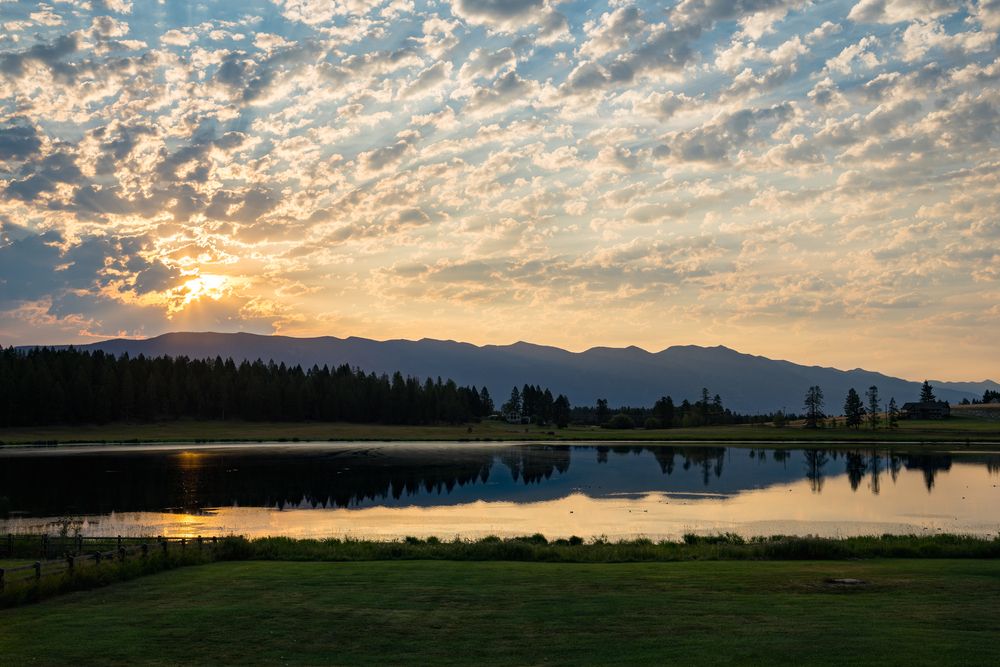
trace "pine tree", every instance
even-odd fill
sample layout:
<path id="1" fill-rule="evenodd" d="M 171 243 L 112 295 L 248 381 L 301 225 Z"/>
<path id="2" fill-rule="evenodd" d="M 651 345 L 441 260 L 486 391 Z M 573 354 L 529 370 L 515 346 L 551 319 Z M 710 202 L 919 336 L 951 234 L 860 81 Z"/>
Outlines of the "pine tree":
<path id="1" fill-rule="evenodd" d="M 480 402 L 485 415 L 489 415 L 493 414 L 495 407 L 492 399 L 486 386 L 484 385 L 480 392 Z"/>
<path id="2" fill-rule="evenodd" d="M 824 403 L 824 398 L 822 390 L 819 386 L 811 386 L 807 391 L 805 398 L 804 405 L 806 413 L 806 426 L 809 428 L 818 428 L 820 422 L 825 416 L 822 410 Z"/>
<path id="3" fill-rule="evenodd" d="M 893 429 L 898 427 L 899 410 L 895 401 L 894 397 L 891 397 L 886 409 L 886 420 L 888 428 Z"/>
<path id="4" fill-rule="evenodd" d="M 869 425 L 873 431 L 876 429 L 879 423 L 880 411 L 880 402 L 877 387 L 873 385 L 866 391 L 867 407 L 867 416 Z"/>
<path id="5" fill-rule="evenodd" d="M 607 399 L 598 399 L 597 401 L 595 414 L 597 423 L 598 425 L 602 425 L 608 421 L 610 417 L 610 412 Z"/>
<path id="6" fill-rule="evenodd" d="M 566 428 L 569 424 L 571 409 L 570 402 L 566 396 L 561 394 L 554 400 L 553 407 L 553 421 L 558 428 Z"/>
<path id="7" fill-rule="evenodd" d="M 922 385 L 920 395 L 920 402 L 932 402 L 937 401 L 933 392 L 933 388 L 929 381 L 925 380 Z"/>
<path id="8" fill-rule="evenodd" d="M 505 415 L 512 415 L 516 420 L 520 418 L 522 411 L 522 394 L 515 385 L 512 389 L 509 401 L 502 406 L 502 409 Z"/>
<path id="9" fill-rule="evenodd" d="M 844 407 L 845 423 L 848 428 L 852 428 L 859 429 L 862 423 L 864 414 L 864 407 L 860 397 L 853 387 L 849 391 L 845 401 Z"/>
<path id="10" fill-rule="evenodd" d="M 675 407 L 671 396 L 661 397 L 654 405 L 653 414 L 660 422 L 662 428 L 669 428 L 673 426 L 675 411 Z"/>

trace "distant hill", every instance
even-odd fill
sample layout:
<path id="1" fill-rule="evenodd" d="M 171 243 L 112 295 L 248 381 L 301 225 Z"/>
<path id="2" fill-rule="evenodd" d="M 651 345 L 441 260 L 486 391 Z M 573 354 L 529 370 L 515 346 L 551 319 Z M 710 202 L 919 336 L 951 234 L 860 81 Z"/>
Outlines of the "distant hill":
<path id="1" fill-rule="evenodd" d="M 894 396 L 899 404 L 918 399 L 920 384 L 861 369 L 846 371 L 826 367 L 808 366 L 741 353 L 725 347 L 676 346 L 654 353 L 635 347 L 619 348 L 597 347 L 579 353 L 521 342 L 501 346 L 426 339 L 378 341 L 354 337 L 299 338 L 238 333 L 171 333 L 144 340 L 115 339 L 76 347 L 115 353 L 184 356 L 195 358 L 231 357 L 236 360 L 271 360 L 304 367 L 345 364 L 380 373 L 400 370 L 404 375 L 450 378 L 461 384 L 486 385 L 498 404 L 507 399 L 513 385 L 538 384 L 567 395 L 573 404 L 593 404 L 597 398 L 607 398 L 612 405 L 650 406 L 659 396 L 670 395 L 678 402 L 685 398 L 696 400 L 703 386 L 721 395 L 726 406 L 744 413 L 780 409 L 801 412 L 803 395 L 810 385 L 822 386 L 830 412 L 839 411 L 848 390 L 853 387 L 862 393 L 869 385 L 877 385 L 884 400 Z M 939 399 L 956 402 L 981 396 L 984 389 L 1000 387 L 992 381 L 976 383 L 934 383 Z"/>

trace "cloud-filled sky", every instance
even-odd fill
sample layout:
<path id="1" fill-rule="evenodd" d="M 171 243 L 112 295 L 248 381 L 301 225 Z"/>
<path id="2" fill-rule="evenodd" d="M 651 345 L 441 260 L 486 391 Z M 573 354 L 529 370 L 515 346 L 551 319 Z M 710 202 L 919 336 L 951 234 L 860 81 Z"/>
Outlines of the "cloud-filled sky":
<path id="1" fill-rule="evenodd" d="M 914 378 L 975 379 L 1000 375 L 995 339 L 1000 310 L 1000 0 L 695 0 L 607 3 L 548 0 L 252 0 L 225 2 L 99 0 L 41 3 L 0 0 L 0 344 L 75 342 L 185 330 L 249 331 L 281 334 L 457 339 L 483 344 L 526 340 L 579 350 L 595 345 L 724 344 L 743 351 L 825 365 L 862 366 Z"/>

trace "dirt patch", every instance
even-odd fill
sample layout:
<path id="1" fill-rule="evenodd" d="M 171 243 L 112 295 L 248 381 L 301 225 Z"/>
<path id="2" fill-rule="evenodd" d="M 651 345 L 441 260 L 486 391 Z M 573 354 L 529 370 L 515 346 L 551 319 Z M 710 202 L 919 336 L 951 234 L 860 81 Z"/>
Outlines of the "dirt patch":
<path id="1" fill-rule="evenodd" d="M 864 587 L 869 585 L 867 581 L 854 578 L 828 578 L 823 581 L 828 586 L 851 588 L 856 587 Z"/>

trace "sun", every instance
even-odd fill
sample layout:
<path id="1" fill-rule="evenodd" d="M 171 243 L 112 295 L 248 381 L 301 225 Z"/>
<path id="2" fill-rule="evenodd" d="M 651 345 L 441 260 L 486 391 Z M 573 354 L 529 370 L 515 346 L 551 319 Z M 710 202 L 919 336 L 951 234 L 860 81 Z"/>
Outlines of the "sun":
<path id="1" fill-rule="evenodd" d="M 182 307 L 196 301 L 206 299 L 218 300 L 225 296 L 228 290 L 229 282 L 226 276 L 214 274 L 200 274 L 191 278 L 182 284 L 180 291 L 182 298 Z"/>

